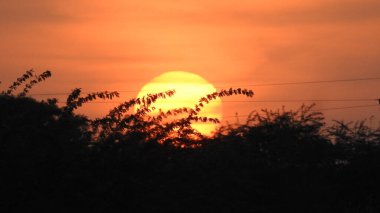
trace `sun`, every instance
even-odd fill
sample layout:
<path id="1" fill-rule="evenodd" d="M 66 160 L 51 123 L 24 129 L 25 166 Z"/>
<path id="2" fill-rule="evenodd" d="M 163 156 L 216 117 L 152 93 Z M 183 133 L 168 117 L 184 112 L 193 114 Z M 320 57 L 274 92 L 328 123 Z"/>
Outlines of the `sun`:
<path id="1" fill-rule="evenodd" d="M 166 99 L 158 99 L 152 106 L 163 111 L 167 111 L 172 109 L 185 107 L 194 108 L 195 104 L 204 96 L 211 93 L 216 92 L 215 87 L 205 79 L 198 75 L 190 72 L 180 71 L 168 71 L 156 77 L 142 87 L 137 97 L 140 98 L 149 93 L 155 93 L 164 92 L 168 90 L 175 90 L 175 95 Z M 213 118 L 222 119 L 222 103 L 219 97 L 218 99 L 212 101 L 203 108 L 199 114 L 199 116 Z M 218 124 L 197 122 L 191 124 L 194 129 L 207 136 L 211 136 L 217 127 Z M 157 113 L 158 110 L 156 110 L 151 113 Z"/>

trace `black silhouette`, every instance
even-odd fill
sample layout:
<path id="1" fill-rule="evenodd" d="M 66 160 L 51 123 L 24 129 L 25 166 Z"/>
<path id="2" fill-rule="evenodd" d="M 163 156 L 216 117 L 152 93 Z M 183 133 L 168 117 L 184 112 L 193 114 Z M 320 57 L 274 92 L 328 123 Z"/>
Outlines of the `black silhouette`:
<path id="1" fill-rule="evenodd" d="M 0 186 L 3 197 L 0 202 L 1 209 L 5 212 L 12 212 L 37 210 L 59 212 L 74 210 L 90 212 L 171 212 L 330 212 L 379 212 L 380 205 L 380 129 L 370 129 L 364 122 L 348 123 L 337 121 L 331 126 L 326 126 L 322 113 L 312 111 L 312 106 L 302 106 L 296 111 L 264 111 L 251 113 L 245 124 L 222 126 L 213 138 L 204 137 L 189 126 L 192 121 L 219 122 L 218 119 L 198 117 L 198 113 L 205 104 L 220 96 L 238 95 L 253 96 L 253 91 L 241 89 L 222 90 L 202 98 L 193 109 L 183 108 L 160 113 L 156 116 L 149 116 L 150 106 L 159 98 L 169 98 L 175 91 L 151 94 L 141 99 L 132 99 L 111 110 L 105 117 L 94 120 L 75 114 L 74 110 L 87 102 L 97 99 L 112 99 L 118 92 L 101 92 L 88 94 L 82 97 L 80 88 L 73 90 L 64 107 L 58 107 L 55 99 L 40 101 L 25 97 L 32 86 L 50 76 L 50 72 L 27 83 L 33 76 L 33 72 L 29 71 L 0 96 Z M 163 118 L 180 114 L 188 116 L 168 122 Z M 27 86 L 17 95 L 12 95 L 24 82 Z M 136 105 L 140 107 L 135 114 L 127 110 Z"/>

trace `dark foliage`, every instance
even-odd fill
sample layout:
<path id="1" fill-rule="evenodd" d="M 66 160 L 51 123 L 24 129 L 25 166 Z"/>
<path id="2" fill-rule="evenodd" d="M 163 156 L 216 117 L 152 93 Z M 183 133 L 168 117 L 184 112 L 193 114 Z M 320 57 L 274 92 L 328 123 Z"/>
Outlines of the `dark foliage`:
<path id="1" fill-rule="evenodd" d="M 13 92 L 32 75 L 28 73 L 0 96 L 0 187 L 3 197 L 0 202 L 1 212 L 14 212 L 34 210 L 60 212 L 75 210 L 89 212 L 282 212 L 380 212 L 380 130 L 371 129 L 362 122 L 354 124 L 337 121 L 330 127 L 326 126 L 322 113 L 312 111 L 312 106 L 302 106 L 296 111 L 273 111 L 265 110 L 252 113 L 244 124 L 222 126 L 213 138 L 203 136 L 190 127 L 190 123 L 195 121 L 210 122 L 220 122 L 213 118 L 201 118 L 197 115 L 204 105 L 218 97 L 236 95 L 253 96 L 252 91 L 240 89 L 223 90 L 204 97 L 192 108 L 183 108 L 159 113 L 153 116 L 148 113 L 155 110 L 151 105 L 159 98 L 169 98 L 175 91 L 152 94 L 140 99 L 132 99 L 111 110 L 105 117 L 94 120 L 74 114 L 75 109 L 90 101 L 97 99 L 112 99 L 118 92 L 100 92 L 81 96 L 81 89 L 73 90 L 64 107 L 57 107 L 57 100 L 40 101 L 20 95 L 12 96 Z M 183 115 L 179 118 L 166 121 L 166 117 Z M 137 112 L 131 112 L 130 108 L 138 106 Z"/>

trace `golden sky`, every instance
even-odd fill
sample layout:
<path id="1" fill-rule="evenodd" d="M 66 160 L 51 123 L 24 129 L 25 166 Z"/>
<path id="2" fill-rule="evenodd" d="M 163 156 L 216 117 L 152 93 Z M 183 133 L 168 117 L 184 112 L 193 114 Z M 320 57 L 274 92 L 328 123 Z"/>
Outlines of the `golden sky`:
<path id="1" fill-rule="evenodd" d="M 380 0 L 241 0 L 237 1 L 227 0 L 110 0 L 106 1 L 94 0 L 32 0 L 0 0 L 0 71 L 1 89 L 5 87 L 26 70 L 32 68 L 41 72 L 48 69 L 53 71 L 53 78 L 33 89 L 32 93 L 53 93 L 68 92 L 75 87 L 79 87 L 88 92 L 103 90 L 125 90 L 133 92 L 123 93 L 123 98 L 135 97 L 144 84 L 164 72 L 174 70 L 184 70 L 198 74 L 218 87 L 240 86 L 253 89 L 256 94 L 252 100 L 334 99 L 362 99 L 380 98 L 380 81 L 366 81 L 343 83 L 281 86 L 249 87 L 244 85 L 305 81 L 380 77 Z M 237 112 L 243 115 L 255 109 L 280 107 L 293 108 L 302 104 L 285 102 L 267 103 L 227 102 L 223 105 L 224 115 L 233 115 Z M 379 116 L 379 107 L 325 111 L 326 117 L 331 118 L 352 120 L 367 118 L 372 115 Z M 317 102 L 317 108 L 328 108 L 376 104 L 376 102 Z M 85 114 L 96 115 L 104 114 L 112 104 L 93 104 L 82 110 Z M 227 100 L 248 100 L 232 97 Z"/>

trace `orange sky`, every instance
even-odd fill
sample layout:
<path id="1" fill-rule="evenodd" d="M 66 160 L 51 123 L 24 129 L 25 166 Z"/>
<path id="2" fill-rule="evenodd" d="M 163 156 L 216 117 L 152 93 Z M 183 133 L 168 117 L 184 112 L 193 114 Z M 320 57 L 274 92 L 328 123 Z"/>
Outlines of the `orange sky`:
<path id="1" fill-rule="evenodd" d="M 193 72 L 203 77 L 216 86 L 246 85 L 285 82 L 342 79 L 380 76 L 380 1 L 376 0 L 242 0 L 238 1 L 226 0 L 204 0 L 200 1 L 188 0 L 110 0 L 106 1 L 94 0 L 32 0 L 0 0 L 0 79 L 3 83 L 0 87 L 3 89 L 26 70 L 32 68 L 40 72 L 48 69 L 53 71 L 53 78 L 35 88 L 31 93 L 48 92 L 46 93 L 68 92 L 75 87 L 81 87 L 84 91 L 113 90 L 131 90 L 137 92 L 123 93 L 123 98 L 132 98 L 143 85 L 161 73 L 172 70 L 183 70 Z M 348 83 L 287 86 L 247 87 L 254 90 L 256 94 L 253 100 L 328 99 L 367 98 L 379 98 L 380 80 Z M 268 107 L 277 108 L 285 105 L 288 109 L 298 106 L 302 103 L 246 103 L 226 102 L 223 106 L 224 115 L 247 114 L 252 110 Z M 372 115 L 379 117 L 379 107 L 326 111 L 327 118 L 351 120 L 366 118 Z M 80 111 L 91 116 L 105 114 L 112 104 L 92 104 Z M 371 102 L 318 102 L 316 108 L 326 108 L 348 106 L 377 104 Z M 233 97 L 227 100 L 242 100 Z"/>

